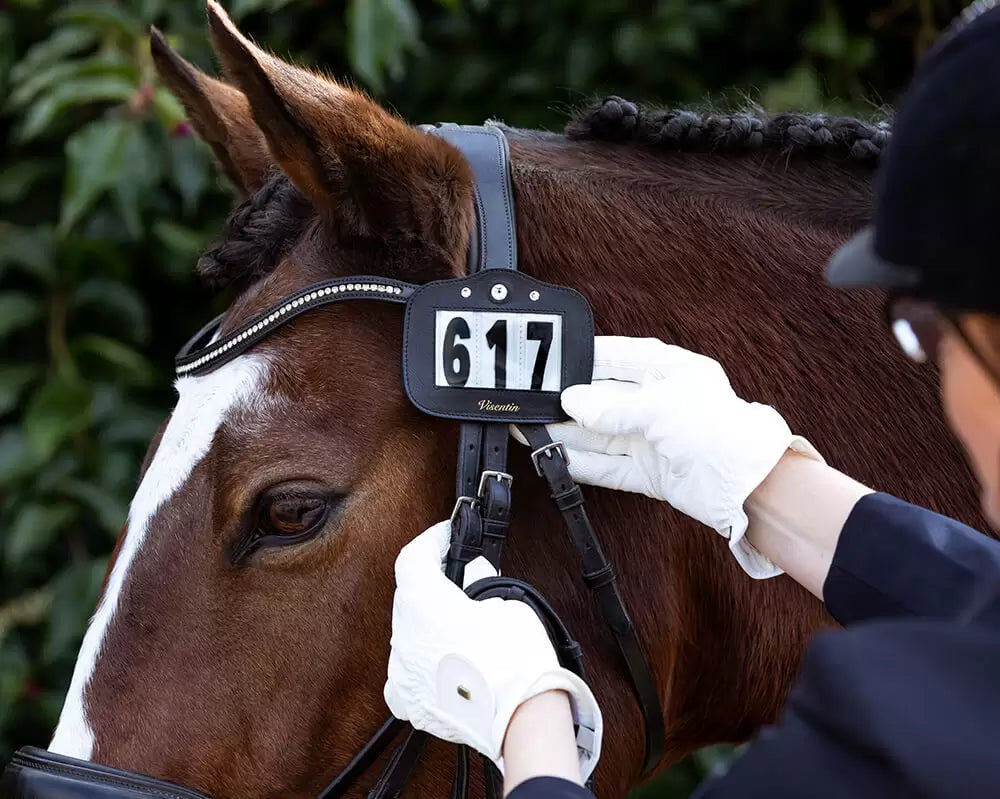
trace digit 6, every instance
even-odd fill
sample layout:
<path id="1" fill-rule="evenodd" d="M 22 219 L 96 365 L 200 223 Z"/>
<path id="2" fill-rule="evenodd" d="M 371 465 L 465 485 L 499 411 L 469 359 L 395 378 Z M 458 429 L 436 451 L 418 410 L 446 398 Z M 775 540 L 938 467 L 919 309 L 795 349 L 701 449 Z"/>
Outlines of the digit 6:
<path id="1" fill-rule="evenodd" d="M 443 357 L 444 375 L 450 387 L 464 387 L 470 376 L 471 359 L 468 349 L 457 341 L 470 339 L 471 333 L 468 323 L 464 318 L 456 316 L 448 323 L 445 333 L 443 344 Z"/>

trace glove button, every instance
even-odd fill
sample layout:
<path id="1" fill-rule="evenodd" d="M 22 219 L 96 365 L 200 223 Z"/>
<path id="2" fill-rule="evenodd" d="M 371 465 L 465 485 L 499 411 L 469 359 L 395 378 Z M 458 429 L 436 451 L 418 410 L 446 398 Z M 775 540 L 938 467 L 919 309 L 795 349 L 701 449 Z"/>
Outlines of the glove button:
<path id="1" fill-rule="evenodd" d="M 489 738 L 495 713 L 495 697 L 486 679 L 470 661 L 458 655 L 450 654 L 441 659 L 437 672 L 437 701 L 439 708 L 462 726 L 475 732 L 485 740 Z"/>

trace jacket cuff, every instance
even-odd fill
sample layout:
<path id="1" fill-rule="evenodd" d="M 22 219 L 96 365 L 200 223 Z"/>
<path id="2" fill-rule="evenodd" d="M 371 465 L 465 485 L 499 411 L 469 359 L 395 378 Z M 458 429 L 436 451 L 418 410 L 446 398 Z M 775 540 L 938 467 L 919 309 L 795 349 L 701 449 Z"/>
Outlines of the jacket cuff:
<path id="1" fill-rule="evenodd" d="M 560 778 L 550 777 L 537 777 L 525 781 L 519 785 L 508 795 L 507 799 L 593 799 L 593 795 L 589 790 L 582 786 Z"/>

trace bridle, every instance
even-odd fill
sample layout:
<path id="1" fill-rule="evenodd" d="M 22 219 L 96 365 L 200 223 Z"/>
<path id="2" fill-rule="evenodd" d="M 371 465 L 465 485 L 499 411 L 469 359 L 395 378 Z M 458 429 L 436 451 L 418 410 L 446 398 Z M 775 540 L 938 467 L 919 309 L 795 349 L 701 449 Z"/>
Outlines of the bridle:
<path id="1" fill-rule="evenodd" d="M 498 393 L 465 388 L 458 394 L 431 385 L 424 377 L 432 361 L 424 333 L 431 310 L 468 303 L 471 309 L 487 292 L 495 306 L 534 319 L 549 318 L 533 313 L 535 305 L 561 313 L 568 355 L 561 364 L 561 386 L 590 381 L 593 356 L 593 323 L 588 303 L 578 293 L 518 274 L 514 204 L 507 139 L 500 128 L 447 125 L 422 127 L 425 132 L 445 139 L 465 155 L 475 178 L 476 227 L 469 248 L 469 277 L 419 286 L 377 276 L 355 276 L 318 282 L 293 293 L 224 336 L 219 336 L 221 316 L 197 333 L 178 354 L 176 365 L 178 376 L 207 374 L 240 355 L 294 318 L 319 306 L 349 300 L 378 300 L 407 306 L 404 328 L 404 381 L 409 399 L 424 412 L 460 421 L 455 504 L 452 519 L 452 542 L 446 560 L 446 576 L 462 586 L 466 564 L 483 555 L 498 571 L 510 524 L 513 476 L 507 471 L 509 424 L 514 421 L 529 444 L 535 472 L 546 481 L 581 561 L 583 583 L 593 592 L 601 615 L 617 643 L 645 724 L 644 774 L 650 773 L 664 756 L 665 730 L 659 692 L 636 631 L 618 591 L 614 569 L 605 556 L 585 510 L 582 492 L 570 476 L 565 448 L 551 439 L 543 424 L 563 419 L 556 391 L 539 391 L 532 375 L 532 390 L 519 393 L 517 416 L 488 404 L 470 412 L 464 400 Z M 201 795 L 163 781 L 27 747 L 17 753 L 3 775 L 3 795 L 24 799 L 54 795 L 69 797 L 116 797 L 152 796 L 190 799 Z M 524 601 L 535 611 L 547 629 L 562 665 L 583 677 L 581 649 L 552 608 L 532 586 L 510 577 L 480 579 L 466 590 L 475 599 L 499 597 Z M 409 725 L 390 717 L 332 782 L 318 794 L 318 799 L 336 799 L 345 795 Z M 415 769 L 429 736 L 410 728 L 368 794 L 368 799 L 396 799 Z M 469 780 L 468 749 L 459 745 L 451 797 L 466 797 Z M 484 757 L 485 790 L 490 799 L 502 797 L 501 775 Z M 586 748 L 589 731 L 582 727 L 577 734 L 578 746 Z"/>

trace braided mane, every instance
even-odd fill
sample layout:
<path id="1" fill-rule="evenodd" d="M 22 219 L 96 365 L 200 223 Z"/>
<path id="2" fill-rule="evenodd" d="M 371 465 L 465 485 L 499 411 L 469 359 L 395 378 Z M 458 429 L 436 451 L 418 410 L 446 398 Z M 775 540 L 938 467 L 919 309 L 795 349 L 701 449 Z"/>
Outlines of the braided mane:
<path id="1" fill-rule="evenodd" d="M 646 109 L 617 96 L 611 96 L 576 115 L 565 128 L 569 139 L 620 142 L 679 150 L 723 152 L 747 152 L 770 148 L 793 154 L 832 154 L 875 166 L 891 133 L 888 121 L 868 122 L 849 117 L 785 113 L 771 114 L 755 109 L 727 115 L 670 109 Z M 236 281 L 253 282 L 270 273 L 300 237 L 315 213 L 311 203 L 280 171 L 233 211 L 226 224 L 223 236 L 204 253 L 198 263 L 198 273 L 211 288 L 220 289 Z"/>
<path id="2" fill-rule="evenodd" d="M 253 282 L 273 271 L 281 259 L 298 240 L 314 212 L 312 204 L 283 173 L 277 172 L 257 191 L 234 209 L 227 222 L 221 239 L 208 248 L 198 262 L 198 273 L 210 288 L 218 290 L 236 281 Z"/>
<path id="3" fill-rule="evenodd" d="M 889 121 L 868 122 L 852 117 L 789 113 L 769 114 L 757 108 L 731 114 L 702 113 L 689 110 L 667 109 L 647 109 L 617 96 L 611 96 L 579 113 L 566 126 L 566 134 L 569 139 L 623 142 L 682 150 L 730 152 L 747 152 L 765 149 L 779 149 L 790 154 L 830 154 L 876 165 L 890 136 L 891 128 Z"/>

